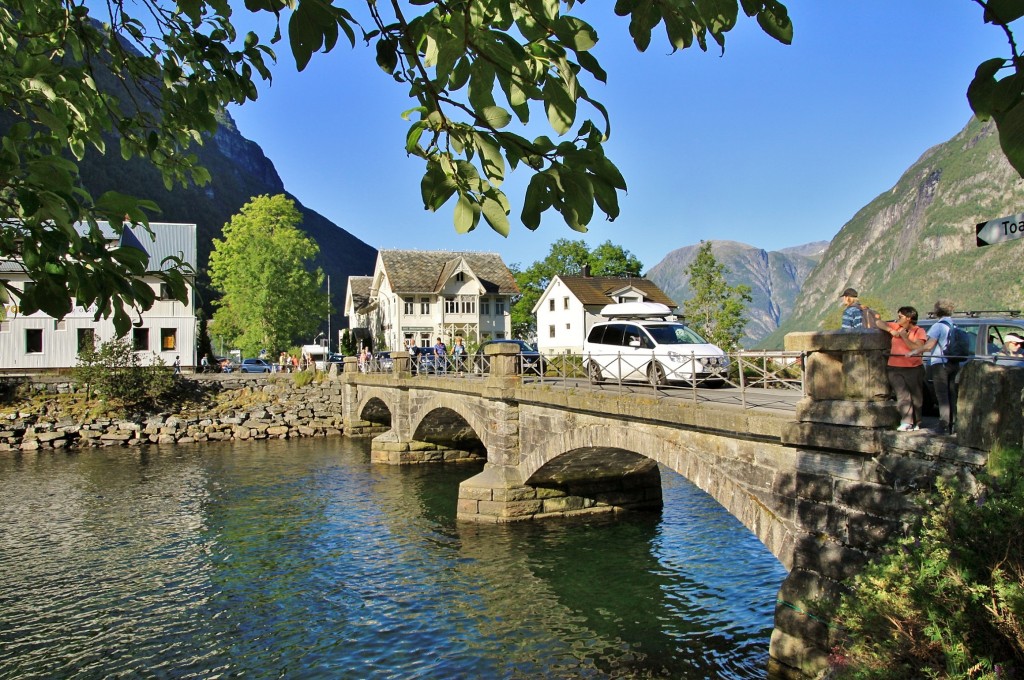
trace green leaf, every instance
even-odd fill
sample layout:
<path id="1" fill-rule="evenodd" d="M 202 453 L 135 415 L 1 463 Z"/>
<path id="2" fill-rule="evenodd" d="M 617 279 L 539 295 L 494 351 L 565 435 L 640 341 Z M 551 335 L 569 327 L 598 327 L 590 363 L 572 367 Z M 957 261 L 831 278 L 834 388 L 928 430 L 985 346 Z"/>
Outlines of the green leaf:
<path id="1" fill-rule="evenodd" d="M 793 34 L 793 24 L 789 17 L 785 7 L 777 3 L 771 3 L 772 7 L 767 7 L 757 14 L 757 22 L 766 33 L 780 42 L 787 45 L 792 44 Z"/>
<path id="2" fill-rule="evenodd" d="M 381 38 L 376 44 L 376 61 L 380 68 L 389 74 L 393 74 L 398 64 L 397 42 L 389 38 Z"/>
<path id="3" fill-rule="evenodd" d="M 984 21 L 987 23 L 1006 25 L 1024 16 L 1024 4 L 1019 0 L 989 0 L 983 5 L 985 9 L 984 16 Z"/>
<path id="4" fill-rule="evenodd" d="M 594 47 L 598 41 L 597 33 L 591 26 L 577 17 L 569 16 L 562 16 L 553 24 L 553 29 L 558 39 L 577 52 L 584 52 Z"/>
<path id="5" fill-rule="evenodd" d="M 993 100 L 996 86 L 995 74 L 1006 64 L 1006 60 L 1001 58 L 994 58 L 981 63 L 976 70 L 975 76 L 967 89 L 967 98 L 974 112 L 980 117 L 987 118 L 991 116 L 994 110 Z"/>
<path id="6" fill-rule="evenodd" d="M 460 194 L 453 214 L 454 220 L 454 225 L 457 233 L 464 234 L 474 230 L 479 220 L 480 212 L 480 206 L 469 200 L 464 194 Z"/>
<path id="7" fill-rule="evenodd" d="M 543 90 L 548 121 L 557 134 L 562 135 L 569 131 L 575 119 L 576 113 L 576 102 L 570 98 L 563 82 L 559 78 L 547 77 Z"/>
<path id="8" fill-rule="evenodd" d="M 475 144 L 482 158 L 482 165 L 486 176 L 491 183 L 496 186 L 500 186 L 504 180 L 505 176 L 505 162 L 501 153 L 501 149 L 495 140 L 486 134 L 475 133 L 474 138 Z"/>
<path id="9" fill-rule="evenodd" d="M 1019 101 L 1016 105 L 1004 112 L 993 114 L 998 129 L 1000 144 L 1010 163 L 1019 174 L 1024 176 L 1024 102 Z"/>
<path id="10" fill-rule="evenodd" d="M 487 125 L 498 130 L 505 127 L 511 122 L 511 114 L 503 108 L 495 105 L 486 107 L 481 113 L 481 117 L 486 121 Z"/>
<path id="11" fill-rule="evenodd" d="M 482 200 L 481 210 L 484 217 L 487 222 L 492 229 L 506 238 L 510 231 L 510 224 L 508 218 L 508 210 L 497 201 L 485 195 Z"/>
<path id="12" fill-rule="evenodd" d="M 526 227 L 532 230 L 536 230 L 540 226 L 541 214 L 551 207 L 553 196 L 554 184 L 549 176 L 545 173 L 537 173 L 531 179 L 524 197 L 523 207 L 521 213 L 521 220 Z"/>

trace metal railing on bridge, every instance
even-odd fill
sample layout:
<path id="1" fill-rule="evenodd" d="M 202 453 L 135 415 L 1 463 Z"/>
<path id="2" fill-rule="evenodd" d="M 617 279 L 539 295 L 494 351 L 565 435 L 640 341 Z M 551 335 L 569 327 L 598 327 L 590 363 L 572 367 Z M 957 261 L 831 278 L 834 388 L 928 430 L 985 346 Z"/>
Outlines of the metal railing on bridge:
<path id="1" fill-rule="evenodd" d="M 521 355 L 515 356 L 516 372 L 526 384 L 542 384 L 571 388 L 614 389 L 625 392 L 652 393 L 661 398 L 689 399 L 695 402 L 713 402 L 730 403 L 745 409 L 755 407 L 793 410 L 797 400 L 803 396 L 803 353 L 780 351 L 738 351 L 724 356 L 705 356 L 694 352 L 678 354 L 674 367 L 665 366 L 659 356 L 638 353 L 597 355 L 593 354 Z M 439 357 L 429 354 L 418 354 L 410 357 L 410 370 L 414 377 L 440 377 L 471 380 L 485 379 L 491 372 L 492 356 L 472 354 L 462 357 Z M 393 372 L 394 363 L 389 353 L 381 353 L 359 364 L 362 372 Z"/>

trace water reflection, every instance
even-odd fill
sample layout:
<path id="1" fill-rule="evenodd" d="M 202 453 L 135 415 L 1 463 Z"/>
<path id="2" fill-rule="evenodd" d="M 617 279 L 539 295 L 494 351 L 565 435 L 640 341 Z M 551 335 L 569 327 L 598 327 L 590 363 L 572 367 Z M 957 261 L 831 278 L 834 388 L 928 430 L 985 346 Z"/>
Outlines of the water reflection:
<path id="1" fill-rule="evenodd" d="M 365 678 L 556 677 L 764 677 L 774 596 L 785 572 L 748 533 L 701 492 L 666 471 L 666 505 L 663 514 L 496 526 L 454 522 L 458 482 L 478 472 L 475 466 L 369 466 L 367 442 L 318 439 L 139 450 L 107 450 L 0 458 L 0 557 L 6 568 L 0 576 L 0 678 L 109 677 L 113 675 Z"/>

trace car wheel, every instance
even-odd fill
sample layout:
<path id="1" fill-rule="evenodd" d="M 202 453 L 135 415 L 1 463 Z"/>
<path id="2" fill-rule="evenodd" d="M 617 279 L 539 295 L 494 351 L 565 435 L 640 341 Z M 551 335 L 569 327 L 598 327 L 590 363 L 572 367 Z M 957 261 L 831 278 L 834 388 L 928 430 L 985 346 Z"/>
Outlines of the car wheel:
<path id="1" fill-rule="evenodd" d="M 598 384 L 603 382 L 603 376 L 598 363 L 592 360 L 588 362 L 588 374 L 591 384 Z"/>
<path id="2" fill-rule="evenodd" d="M 664 386 L 668 384 L 668 381 L 663 367 L 656 361 L 652 361 L 648 366 L 648 379 L 653 386 Z"/>

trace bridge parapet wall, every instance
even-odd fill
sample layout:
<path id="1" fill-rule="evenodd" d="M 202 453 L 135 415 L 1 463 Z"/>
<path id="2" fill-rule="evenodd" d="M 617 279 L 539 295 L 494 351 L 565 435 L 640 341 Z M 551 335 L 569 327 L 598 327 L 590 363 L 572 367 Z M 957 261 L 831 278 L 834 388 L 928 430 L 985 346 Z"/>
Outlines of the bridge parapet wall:
<path id="1" fill-rule="evenodd" d="M 895 406 L 888 398 L 889 389 L 886 374 L 887 354 L 891 347 L 891 336 L 881 331 L 869 328 L 850 331 L 797 332 L 788 334 L 785 339 L 786 351 L 801 351 L 805 353 L 804 378 L 805 398 L 798 403 L 794 422 L 783 429 L 783 442 L 792 445 L 876 454 L 883 450 L 881 434 L 899 423 L 899 416 Z"/>

